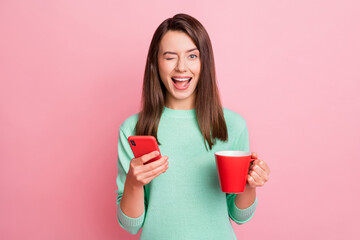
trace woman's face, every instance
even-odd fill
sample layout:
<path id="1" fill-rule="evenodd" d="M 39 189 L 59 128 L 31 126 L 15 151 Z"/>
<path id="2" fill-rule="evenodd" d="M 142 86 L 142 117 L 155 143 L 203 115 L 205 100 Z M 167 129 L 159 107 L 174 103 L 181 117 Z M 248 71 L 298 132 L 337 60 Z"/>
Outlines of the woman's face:
<path id="1" fill-rule="evenodd" d="M 158 58 L 159 73 L 162 81 L 167 90 L 166 103 L 167 107 L 175 109 L 190 109 L 194 108 L 195 98 L 195 90 L 199 78 L 201 67 L 199 51 L 193 41 L 186 33 L 179 31 L 167 31 L 161 40 L 159 49 Z"/>

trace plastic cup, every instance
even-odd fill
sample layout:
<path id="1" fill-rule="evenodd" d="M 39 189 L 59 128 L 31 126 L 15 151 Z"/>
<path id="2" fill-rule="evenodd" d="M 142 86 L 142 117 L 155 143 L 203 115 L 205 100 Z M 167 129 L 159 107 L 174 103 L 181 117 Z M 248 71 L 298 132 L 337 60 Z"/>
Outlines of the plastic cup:
<path id="1" fill-rule="evenodd" d="M 226 193 L 240 193 L 244 192 L 246 184 L 250 163 L 252 161 L 256 159 L 251 159 L 251 152 L 241 151 L 219 151 L 215 153 L 216 163 L 221 190 Z"/>

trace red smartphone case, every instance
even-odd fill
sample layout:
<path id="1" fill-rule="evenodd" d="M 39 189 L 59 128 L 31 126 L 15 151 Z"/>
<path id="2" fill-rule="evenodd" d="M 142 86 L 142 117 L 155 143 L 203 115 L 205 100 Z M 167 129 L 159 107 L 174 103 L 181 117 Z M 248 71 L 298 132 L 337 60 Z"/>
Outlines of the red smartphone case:
<path id="1" fill-rule="evenodd" d="M 136 158 L 140 157 L 146 154 L 150 153 L 154 151 L 158 151 L 160 154 L 156 157 L 144 163 L 145 165 L 161 158 L 161 154 L 156 140 L 154 136 L 144 135 L 138 135 L 134 136 L 129 136 L 128 139 L 130 146 L 135 157 Z"/>

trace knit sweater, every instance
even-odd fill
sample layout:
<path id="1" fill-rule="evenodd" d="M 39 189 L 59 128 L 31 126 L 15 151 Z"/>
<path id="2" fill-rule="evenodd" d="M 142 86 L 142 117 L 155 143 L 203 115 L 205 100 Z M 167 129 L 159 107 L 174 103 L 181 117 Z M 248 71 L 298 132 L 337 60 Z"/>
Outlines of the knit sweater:
<path id="1" fill-rule="evenodd" d="M 217 139 L 211 150 L 206 150 L 203 137 L 197 122 L 195 109 L 187 110 L 176 110 L 164 107 L 159 124 L 157 133 L 161 155 L 168 155 L 169 169 L 144 186 L 144 198 L 145 210 L 140 217 L 134 218 L 125 215 L 120 207 L 120 201 L 122 197 L 126 178 L 130 162 L 134 157 L 127 139 L 130 135 L 135 135 L 135 128 L 138 118 L 138 113 L 128 117 L 121 125 L 119 129 L 117 172 L 117 216 L 120 226 L 132 234 L 137 234 L 142 227 L 140 240 L 163 240 L 176 239 L 183 240 L 220 239 L 224 240 L 237 239 L 233 230 L 230 219 L 240 225 L 250 220 L 254 214 L 257 204 L 257 197 L 250 207 L 240 210 L 235 204 L 236 194 L 229 194 L 221 191 L 217 171 L 214 153 L 221 150 L 236 150 L 249 151 L 249 138 L 246 122 L 242 116 L 226 108 L 223 108 L 225 120 L 228 131 L 228 141 L 222 141 Z"/>

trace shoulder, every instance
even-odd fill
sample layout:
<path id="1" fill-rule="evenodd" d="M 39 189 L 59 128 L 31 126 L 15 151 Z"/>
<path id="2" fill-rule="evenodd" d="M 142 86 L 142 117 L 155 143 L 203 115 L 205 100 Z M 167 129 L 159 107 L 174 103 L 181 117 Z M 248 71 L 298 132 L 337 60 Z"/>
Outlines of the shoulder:
<path id="1" fill-rule="evenodd" d="M 131 134 L 135 131 L 135 127 L 137 123 L 138 119 L 138 117 L 139 113 L 135 113 L 137 114 L 134 114 L 125 119 L 121 124 L 119 130 L 124 132 L 127 135 L 133 135 Z"/>
<path id="2" fill-rule="evenodd" d="M 227 108 L 223 107 L 223 109 L 225 121 L 227 125 L 228 131 L 234 131 L 238 132 L 243 130 L 247 127 L 246 125 L 246 121 L 240 114 L 233 111 Z"/>

